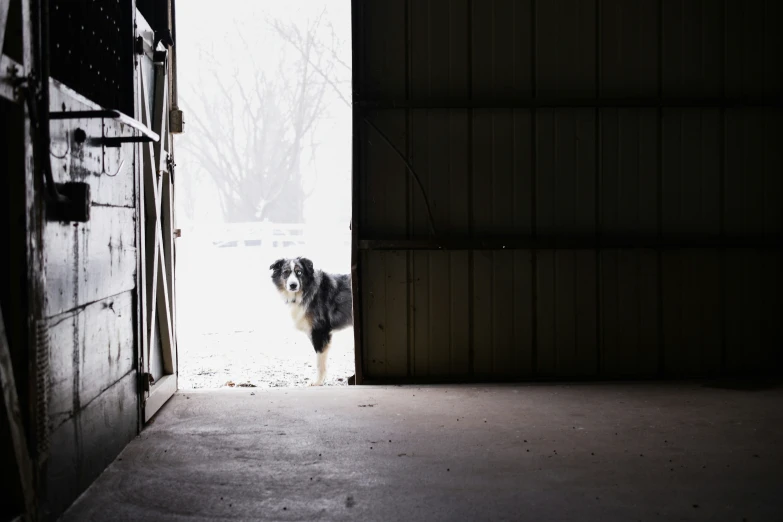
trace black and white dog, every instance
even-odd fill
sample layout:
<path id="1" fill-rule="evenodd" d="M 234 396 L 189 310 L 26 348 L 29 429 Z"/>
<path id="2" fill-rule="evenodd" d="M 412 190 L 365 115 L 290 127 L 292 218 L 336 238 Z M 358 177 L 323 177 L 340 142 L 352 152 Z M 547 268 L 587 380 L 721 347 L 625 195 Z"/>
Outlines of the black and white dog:
<path id="1" fill-rule="evenodd" d="M 316 380 L 309 385 L 318 386 L 323 384 L 326 374 L 326 359 L 333 332 L 353 325 L 352 306 L 351 279 L 349 275 L 330 274 L 314 268 L 312 261 L 302 257 L 276 260 L 269 268 L 273 271 L 271 278 L 289 308 L 296 328 L 308 335 L 317 355 L 317 369 Z"/>

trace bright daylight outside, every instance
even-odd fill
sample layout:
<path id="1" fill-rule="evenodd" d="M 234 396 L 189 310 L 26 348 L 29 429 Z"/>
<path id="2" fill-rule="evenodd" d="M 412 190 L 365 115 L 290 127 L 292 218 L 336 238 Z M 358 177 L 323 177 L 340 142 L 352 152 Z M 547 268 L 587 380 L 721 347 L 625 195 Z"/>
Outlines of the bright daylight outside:
<path id="1" fill-rule="evenodd" d="M 351 93 L 350 0 L 297 0 L 291 1 L 225 0 L 218 11 L 207 0 L 188 0 L 177 4 L 177 30 L 179 103 L 185 118 L 185 132 L 176 137 L 176 226 L 181 230 L 176 255 L 179 388 L 254 387 L 304 386 L 314 380 L 317 357 L 307 334 L 296 329 L 288 308 L 272 282 L 270 266 L 276 259 L 303 256 L 313 261 L 314 268 L 337 274 L 350 273 L 351 163 Z M 325 385 L 345 385 L 354 372 L 353 331 L 349 328 L 333 333 Z"/>

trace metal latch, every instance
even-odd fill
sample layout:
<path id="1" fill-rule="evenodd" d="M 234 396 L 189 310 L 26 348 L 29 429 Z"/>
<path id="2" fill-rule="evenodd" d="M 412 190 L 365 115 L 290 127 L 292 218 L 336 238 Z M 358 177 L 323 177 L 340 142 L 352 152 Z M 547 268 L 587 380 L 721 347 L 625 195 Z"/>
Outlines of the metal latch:
<path id="1" fill-rule="evenodd" d="M 155 384 L 155 380 L 153 376 L 149 373 L 143 373 L 142 376 L 142 385 L 145 391 L 149 392 L 150 391 L 150 387 Z"/>

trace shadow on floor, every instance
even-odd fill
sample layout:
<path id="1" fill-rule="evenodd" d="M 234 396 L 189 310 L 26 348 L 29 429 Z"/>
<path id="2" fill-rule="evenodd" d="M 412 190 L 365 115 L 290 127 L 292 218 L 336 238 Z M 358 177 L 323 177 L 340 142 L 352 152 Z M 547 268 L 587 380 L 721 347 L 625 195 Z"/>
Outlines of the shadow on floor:
<path id="1" fill-rule="evenodd" d="M 766 391 L 779 389 L 783 387 L 783 382 L 778 380 L 750 379 L 718 379 L 720 380 L 711 381 L 701 384 L 704 388 L 740 391 Z"/>

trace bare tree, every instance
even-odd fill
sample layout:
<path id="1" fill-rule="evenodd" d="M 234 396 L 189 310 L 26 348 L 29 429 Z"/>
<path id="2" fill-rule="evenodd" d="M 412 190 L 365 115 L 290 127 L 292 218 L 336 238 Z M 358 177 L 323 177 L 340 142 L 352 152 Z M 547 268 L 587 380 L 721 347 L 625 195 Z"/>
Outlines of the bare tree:
<path id="1" fill-rule="evenodd" d="M 334 91 L 347 103 L 345 95 L 340 92 L 340 74 L 344 74 L 345 64 L 341 63 L 335 51 L 334 31 L 331 42 L 321 36 L 331 27 L 324 20 L 325 10 L 302 30 L 295 25 L 274 21 L 268 24 L 285 44 L 275 70 L 263 70 L 250 54 L 251 45 L 239 34 L 242 41 L 241 52 L 246 53 L 252 70 L 240 69 L 228 70 L 213 52 L 204 52 L 202 57 L 203 71 L 206 75 L 204 83 L 191 87 L 192 95 L 183 99 L 191 125 L 189 138 L 184 145 L 214 181 L 226 222 L 238 222 L 268 219 L 277 222 L 302 222 L 304 201 L 310 195 L 303 183 L 303 163 L 313 158 L 317 145 L 313 139 L 314 132 L 328 105 L 327 92 Z M 285 51 L 286 46 L 295 50 L 293 60 Z"/>

